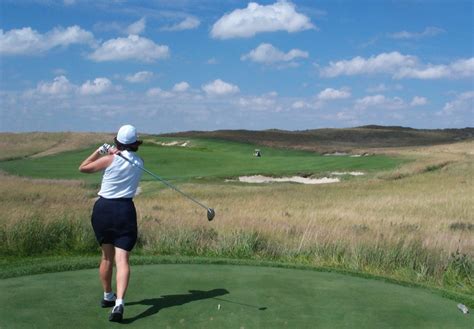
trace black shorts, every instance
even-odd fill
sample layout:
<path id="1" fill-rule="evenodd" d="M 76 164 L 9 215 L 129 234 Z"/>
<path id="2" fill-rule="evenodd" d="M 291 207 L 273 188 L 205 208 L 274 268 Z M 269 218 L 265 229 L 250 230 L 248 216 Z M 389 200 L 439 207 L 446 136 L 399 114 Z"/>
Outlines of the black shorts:
<path id="1" fill-rule="evenodd" d="M 100 245 L 105 244 L 112 244 L 117 247 L 128 251 L 132 250 L 137 240 L 137 229 L 136 210 L 132 199 L 107 199 L 100 197 L 96 202 L 94 206 L 91 221 L 97 241 Z"/>

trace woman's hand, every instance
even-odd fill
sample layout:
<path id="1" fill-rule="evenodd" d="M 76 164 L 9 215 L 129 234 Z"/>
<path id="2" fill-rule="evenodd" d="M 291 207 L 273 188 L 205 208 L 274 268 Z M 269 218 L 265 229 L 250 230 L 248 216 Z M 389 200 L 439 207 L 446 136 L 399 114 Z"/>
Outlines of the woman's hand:
<path id="1" fill-rule="evenodd" d="M 112 145 L 108 150 L 108 154 L 111 155 L 119 154 L 121 152 L 114 146 L 116 145 Z"/>
<path id="2" fill-rule="evenodd" d="M 79 171 L 85 173 L 92 173 L 106 169 L 112 162 L 114 157 L 113 155 L 119 152 L 116 148 L 111 146 L 108 144 L 104 144 L 96 150 L 87 158 L 83 161 L 79 167 Z M 103 154 L 102 152 L 107 152 Z M 102 154 L 105 155 L 101 157 Z"/>
<path id="3" fill-rule="evenodd" d="M 99 154 L 103 155 L 108 154 L 109 149 L 113 147 L 112 146 L 106 143 L 103 144 L 103 145 L 98 148 L 98 150 Z"/>

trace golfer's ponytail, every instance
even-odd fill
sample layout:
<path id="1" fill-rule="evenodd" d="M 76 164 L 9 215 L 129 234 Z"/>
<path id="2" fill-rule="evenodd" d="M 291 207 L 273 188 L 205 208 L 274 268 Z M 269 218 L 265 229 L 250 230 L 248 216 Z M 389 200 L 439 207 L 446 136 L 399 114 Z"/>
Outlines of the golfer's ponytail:
<path id="1" fill-rule="evenodd" d="M 118 150 L 123 151 L 125 150 L 133 152 L 137 152 L 139 148 L 139 146 L 144 142 L 141 140 L 137 140 L 136 142 L 129 144 L 123 144 L 118 141 L 116 137 L 115 136 L 114 141 L 115 145 Z"/>

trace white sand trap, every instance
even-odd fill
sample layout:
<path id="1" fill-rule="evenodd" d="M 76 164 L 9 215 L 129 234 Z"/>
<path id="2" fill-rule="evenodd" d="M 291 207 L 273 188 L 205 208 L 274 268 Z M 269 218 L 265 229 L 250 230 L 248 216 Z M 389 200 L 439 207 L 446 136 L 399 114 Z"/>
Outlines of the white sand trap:
<path id="1" fill-rule="evenodd" d="M 326 177 L 320 178 L 307 178 L 298 176 L 277 178 L 264 176 L 260 175 L 255 175 L 253 176 L 243 176 L 239 177 L 239 182 L 252 183 L 261 183 L 284 182 L 292 182 L 304 184 L 321 184 L 336 183 L 341 180 L 338 178 L 330 178 Z"/>
<path id="2" fill-rule="evenodd" d="M 361 176 L 366 174 L 362 172 L 332 172 L 331 175 L 340 176 L 348 175 L 355 176 Z"/>
<path id="3" fill-rule="evenodd" d="M 173 141 L 171 142 L 167 142 L 169 143 L 163 142 L 159 142 L 158 144 L 162 146 L 174 146 L 187 147 L 189 145 L 189 141 L 181 142 L 183 141 Z"/>
<path id="4" fill-rule="evenodd" d="M 325 156 L 348 156 L 349 154 L 350 153 L 342 152 L 335 152 L 331 153 L 327 153 L 323 155 Z"/>

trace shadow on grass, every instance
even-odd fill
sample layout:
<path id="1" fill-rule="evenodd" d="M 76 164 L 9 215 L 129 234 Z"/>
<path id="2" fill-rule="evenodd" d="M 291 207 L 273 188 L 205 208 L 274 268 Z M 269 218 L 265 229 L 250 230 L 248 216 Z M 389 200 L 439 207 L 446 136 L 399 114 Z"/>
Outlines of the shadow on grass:
<path id="1" fill-rule="evenodd" d="M 144 299 L 140 301 L 127 303 L 127 306 L 132 305 L 145 305 L 150 306 L 147 310 L 131 318 L 127 318 L 123 319 L 122 324 L 128 324 L 132 323 L 137 320 L 153 315 L 157 313 L 162 309 L 181 305 L 195 301 L 205 299 L 213 298 L 224 295 L 230 293 L 225 289 L 220 288 L 218 289 L 213 289 L 208 291 L 190 290 L 188 294 L 170 295 L 165 295 L 158 298 Z"/>

